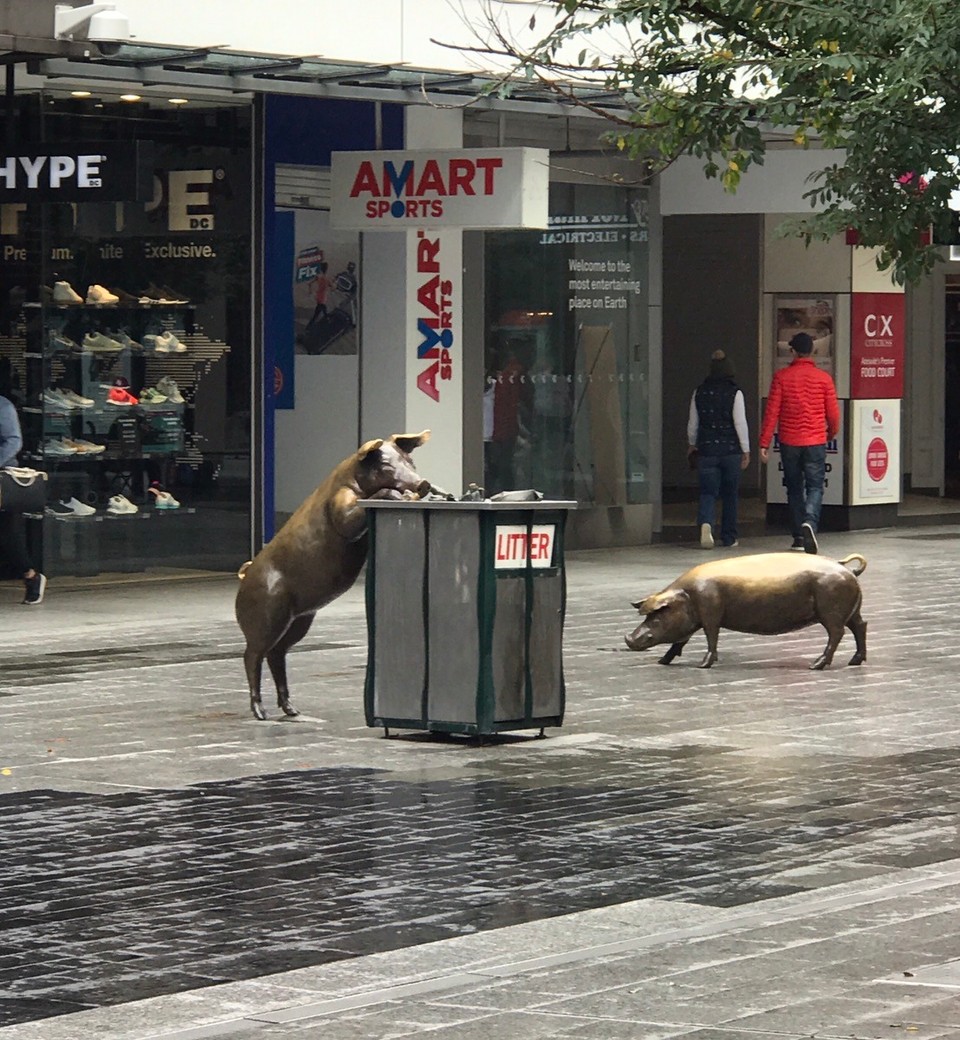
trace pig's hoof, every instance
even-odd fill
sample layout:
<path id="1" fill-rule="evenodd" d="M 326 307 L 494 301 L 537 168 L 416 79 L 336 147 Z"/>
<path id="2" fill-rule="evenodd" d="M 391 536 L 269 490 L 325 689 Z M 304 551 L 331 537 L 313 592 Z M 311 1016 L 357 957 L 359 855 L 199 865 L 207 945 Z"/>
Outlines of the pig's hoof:
<path id="1" fill-rule="evenodd" d="M 812 663 L 809 670 L 824 670 L 829 663 L 829 659 L 823 655 Z"/>
<path id="2" fill-rule="evenodd" d="M 701 661 L 698 667 L 703 668 L 710 668 L 718 659 L 718 655 L 709 651 L 707 653 Z"/>
<path id="3" fill-rule="evenodd" d="M 279 706 L 284 714 L 285 715 L 291 717 L 296 717 L 301 713 L 291 705 L 288 700 L 284 702 L 279 702 Z"/>
<path id="4" fill-rule="evenodd" d="M 658 659 L 658 663 L 662 665 L 670 665 L 675 655 L 669 652 Z"/>
<path id="5" fill-rule="evenodd" d="M 862 654 L 857 651 L 848 662 L 849 666 L 859 666 L 866 662 L 866 654 Z"/>
<path id="6" fill-rule="evenodd" d="M 251 709 L 254 717 L 261 721 L 266 720 L 267 717 L 261 702 L 257 701 L 251 701 Z"/>

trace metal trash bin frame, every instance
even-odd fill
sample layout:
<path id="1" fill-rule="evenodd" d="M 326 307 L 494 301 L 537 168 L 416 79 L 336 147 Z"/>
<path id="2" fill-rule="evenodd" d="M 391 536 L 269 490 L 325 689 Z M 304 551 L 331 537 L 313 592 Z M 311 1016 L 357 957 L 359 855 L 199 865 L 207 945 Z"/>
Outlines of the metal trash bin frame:
<path id="1" fill-rule="evenodd" d="M 489 735 L 503 731 L 561 726 L 566 706 L 561 641 L 566 604 L 564 537 L 567 514 L 577 503 L 565 501 L 511 502 L 388 501 L 374 500 L 361 503 L 368 511 L 368 550 L 366 580 L 368 654 L 364 694 L 366 724 L 371 727 L 414 729 L 473 735 Z"/>

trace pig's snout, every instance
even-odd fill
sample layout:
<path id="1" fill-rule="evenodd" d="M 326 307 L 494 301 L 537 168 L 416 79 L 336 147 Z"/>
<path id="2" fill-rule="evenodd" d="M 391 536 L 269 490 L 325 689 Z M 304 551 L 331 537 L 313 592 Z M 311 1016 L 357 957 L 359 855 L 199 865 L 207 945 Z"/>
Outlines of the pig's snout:
<path id="1" fill-rule="evenodd" d="M 636 629 L 631 633 L 625 636 L 625 643 L 630 650 L 639 651 L 643 651 L 648 649 L 655 643 L 655 639 L 647 626 L 643 624 Z"/>

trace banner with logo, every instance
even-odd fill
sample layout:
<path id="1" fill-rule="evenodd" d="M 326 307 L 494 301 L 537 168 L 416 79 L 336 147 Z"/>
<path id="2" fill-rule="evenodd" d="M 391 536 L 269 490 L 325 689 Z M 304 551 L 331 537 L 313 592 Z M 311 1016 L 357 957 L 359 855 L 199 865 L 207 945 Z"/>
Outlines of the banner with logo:
<path id="1" fill-rule="evenodd" d="M 153 142 L 134 142 L 126 143 L 65 142 L 55 145 L 24 144 L 13 153 L 0 154 L 0 204 L 15 202 L 114 202 L 148 200 L 152 197 Z"/>
<path id="2" fill-rule="evenodd" d="M 901 497 L 900 446 L 900 399 L 851 400 L 851 462 L 852 472 L 851 505 L 898 503 Z"/>
<path id="3" fill-rule="evenodd" d="M 902 399 L 904 382 L 904 352 L 905 296 L 901 293 L 853 293 L 851 301 L 851 336 L 850 385 L 851 399 Z"/>
<path id="4" fill-rule="evenodd" d="M 455 227 L 461 229 L 494 229 L 547 228 L 548 222 L 549 150 L 533 148 L 482 148 L 454 150 L 420 150 L 396 152 L 333 152 L 331 159 L 331 221 L 332 227 L 392 231 L 426 227 Z"/>

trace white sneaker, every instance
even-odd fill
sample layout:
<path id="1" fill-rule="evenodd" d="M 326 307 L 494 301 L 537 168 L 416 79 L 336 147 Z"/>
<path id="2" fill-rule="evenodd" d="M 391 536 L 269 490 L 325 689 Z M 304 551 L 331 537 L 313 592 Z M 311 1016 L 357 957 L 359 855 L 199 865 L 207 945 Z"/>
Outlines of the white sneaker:
<path id="1" fill-rule="evenodd" d="M 102 454 L 106 451 L 106 445 L 96 444 L 85 440 L 73 438 L 63 438 L 63 442 L 66 446 L 75 448 L 79 454 L 97 455 Z"/>
<path id="2" fill-rule="evenodd" d="M 57 389 L 50 388 L 44 391 L 42 397 L 42 401 L 45 407 L 59 409 L 68 411 L 72 410 L 75 406 L 71 400 L 65 396 L 63 392 Z"/>
<path id="3" fill-rule="evenodd" d="M 156 336 L 154 340 L 154 347 L 157 352 L 174 352 L 181 353 L 187 351 L 187 347 L 172 333 L 168 331 L 164 331 Z"/>
<path id="4" fill-rule="evenodd" d="M 710 549 L 714 548 L 714 540 L 710 523 L 704 523 L 700 525 L 700 544 L 703 549 Z"/>
<path id="5" fill-rule="evenodd" d="M 119 297 L 100 285 L 92 285 L 88 287 L 86 299 L 86 304 L 115 304 L 119 302 Z"/>
<path id="6" fill-rule="evenodd" d="M 175 380 L 171 377 L 165 376 L 159 379 L 157 383 L 157 390 L 166 397 L 169 402 L 177 404 L 184 404 L 185 400 L 182 395 Z"/>
<path id="7" fill-rule="evenodd" d="M 83 350 L 93 352 L 120 352 L 123 348 L 123 344 L 99 332 L 93 333 L 88 333 L 84 336 L 83 343 Z"/>
<path id="8" fill-rule="evenodd" d="M 62 439 L 57 439 L 51 438 L 43 442 L 43 452 L 44 456 L 55 457 L 61 457 L 72 456 L 78 454 L 78 449 L 65 444 Z"/>
<path id="9" fill-rule="evenodd" d="M 139 512 L 139 507 L 135 504 L 128 500 L 125 496 L 118 494 L 109 498 L 106 512 L 115 515 L 133 514 Z"/>
<path id="10" fill-rule="evenodd" d="M 180 507 L 180 502 L 173 497 L 168 491 L 161 491 L 151 488 L 150 491 L 155 497 L 155 507 L 158 509 L 176 509 Z"/>
<path id="11" fill-rule="evenodd" d="M 83 302 L 82 298 L 75 291 L 67 281 L 59 281 L 54 284 L 53 291 L 53 302 L 60 304 L 78 304 Z"/>
<path id="12" fill-rule="evenodd" d="M 82 408 L 89 408 L 94 406 L 95 402 L 93 399 L 87 398 L 80 395 L 71 389 L 61 389 L 59 392 L 61 396 L 75 407 Z"/>
<path id="13" fill-rule="evenodd" d="M 71 510 L 76 516 L 89 516 L 96 513 L 96 509 L 79 501 L 74 496 L 67 500 L 61 500 L 61 505 L 65 506 Z"/>

